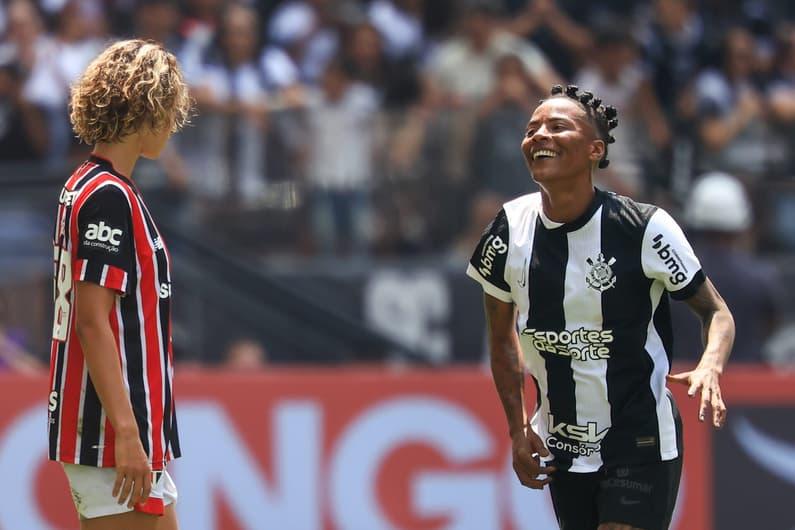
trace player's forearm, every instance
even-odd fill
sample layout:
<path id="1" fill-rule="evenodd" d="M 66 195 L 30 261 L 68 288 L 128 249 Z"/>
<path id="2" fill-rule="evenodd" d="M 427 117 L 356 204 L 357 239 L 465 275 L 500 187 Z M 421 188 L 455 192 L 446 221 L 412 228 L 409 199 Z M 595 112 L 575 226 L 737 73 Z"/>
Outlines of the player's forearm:
<path id="1" fill-rule="evenodd" d="M 722 373 L 730 355 L 734 340 L 735 334 L 735 326 L 733 318 L 727 307 L 724 305 L 716 310 L 709 315 L 704 319 L 703 324 L 704 341 L 706 346 L 699 363 L 700 367 L 713 369 L 720 373 Z"/>
<path id="2" fill-rule="evenodd" d="M 702 322 L 703 336 L 705 347 L 698 367 L 712 369 L 721 374 L 730 355 L 734 340 L 735 332 L 735 326 L 733 318 L 726 304 L 710 280 L 706 279 L 693 296 L 685 301 L 698 316 Z"/>
<path id="3" fill-rule="evenodd" d="M 104 411 L 118 436 L 132 435 L 138 437 L 138 430 L 129 397 L 125 389 L 115 341 L 109 325 L 96 322 L 89 322 L 76 325 L 77 331 L 90 377 L 102 405 Z"/>
<path id="4" fill-rule="evenodd" d="M 524 376 L 521 350 L 516 339 L 506 338 L 502 340 L 491 340 L 491 368 L 494 382 L 505 412 L 511 438 L 522 432 L 527 422 L 527 418 L 524 401 Z"/>

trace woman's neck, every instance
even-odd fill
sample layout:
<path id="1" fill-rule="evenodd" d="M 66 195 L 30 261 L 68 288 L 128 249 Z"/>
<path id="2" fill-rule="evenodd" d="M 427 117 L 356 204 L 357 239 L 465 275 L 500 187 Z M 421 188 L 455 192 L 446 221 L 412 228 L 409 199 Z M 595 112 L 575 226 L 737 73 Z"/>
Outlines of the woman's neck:
<path id="1" fill-rule="evenodd" d="M 132 180 L 132 172 L 135 165 L 140 154 L 140 141 L 137 134 L 133 134 L 126 137 L 123 141 L 112 143 L 98 143 L 93 147 L 92 154 L 107 160 L 111 163 L 115 171 Z"/>
<path id="2" fill-rule="evenodd" d="M 573 186 L 568 186 L 565 188 L 557 189 L 553 186 L 542 187 L 542 205 L 543 211 L 547 218 L 555 222 L 564 223 L 568 223 L 576 220 L 586 212 L 595 195 L 595 190 L 590 179 L 586 182 Z"/>

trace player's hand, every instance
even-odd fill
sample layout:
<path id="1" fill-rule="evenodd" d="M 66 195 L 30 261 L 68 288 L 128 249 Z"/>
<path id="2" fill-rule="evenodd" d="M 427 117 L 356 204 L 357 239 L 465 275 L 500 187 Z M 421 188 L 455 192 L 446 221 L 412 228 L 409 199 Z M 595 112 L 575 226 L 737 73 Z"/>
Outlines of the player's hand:
<path id="1" fill-rule="evenodd" d="M 721 428 L 726 420 L 727 410 L 722 397 L 719 384 L 719 371 L 713 368 L 703 367 L 698 367 L 694 370 L 678 374 L 669 374 L 666 380 L 689 386 L 688 396 L 693 397 L 700 391 L 699 420 L 704 422 L 709 408 L 712 408 L 712 423 L 714 427 Z"/>
<path id="2" fill-rule="evenodd" d="M 513 468 L 519 480 L 523 485 L 532 489 L 541 489 L 553 479 L 549 475 L 557 469 L 553 466 L 541 466 L 540 457 L 546 457 L 550 454 L 540 437 L 527 426 L 524 431 L 516 434 L 512 440 L 512 446 Z M 547 475 L 544 479 L 538 479 L 539 475 Z"/>
<path id="3" fill-rule="evenodd" d="M 118 504 L 127 503 L 128 508 L 133 508 L 136 504 L 147 501 L 151 490 L 152 482 L 152 469 L 137 433 L 126 435 L 117 435 L 115 442 L 116 478 L 112 493 L 113 497 L 118 497 Z"/>

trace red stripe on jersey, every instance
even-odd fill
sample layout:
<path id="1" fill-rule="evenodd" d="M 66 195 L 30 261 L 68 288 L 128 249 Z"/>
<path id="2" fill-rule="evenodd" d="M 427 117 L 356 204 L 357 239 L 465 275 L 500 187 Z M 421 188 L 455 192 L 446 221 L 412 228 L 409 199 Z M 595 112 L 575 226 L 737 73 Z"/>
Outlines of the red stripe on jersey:
<path id="1" fill-rule="evenodd" d="M 157 281 L 157 267 L 156 258 L 144 217 L 144 213 L 140 203 L 136 201 L 135 205 L 132 209 L 133 231 L 136 240 L 135 245 L 141 273 L 138 289 L 140 296 L 140 310 L 144 316 L 143 320 L 145 340 L 145 378 L 148 389 L 150 421 L 151 453 L 154 459 L 164 460 L 162 435 L 163 415 L 163 386 L 165 374 L 161 365 L 161 351 L 158 324 L 160 320 L 159 309 L 159 293 L 160 287 Z"/>
<path id="2" fill-rule="evenodd" d="M 65 189 L 72 190 L 79 180 L 83 178 L 86 175 L 92 170 L 98 167 L 98 165 L 94 163 L 88 162 L 84 162 L 72 175 L 65 185 Z"/>
<path id="3" fill-rule="evenodd" d="M 79 410 L 82 391 L 82 384 L 84 364 L 82 351 L 79 346 L 79 341 L 74 340 L 67 349 L 67 358 L 64 367 L 65 372 L 64 377 L 63 392 L 61 396 L 60 441 L 59 457 L 64 461 L 73 461 L 76 457 L 76 450 L 78 433 L 76 428 L 78 424 Z"/>

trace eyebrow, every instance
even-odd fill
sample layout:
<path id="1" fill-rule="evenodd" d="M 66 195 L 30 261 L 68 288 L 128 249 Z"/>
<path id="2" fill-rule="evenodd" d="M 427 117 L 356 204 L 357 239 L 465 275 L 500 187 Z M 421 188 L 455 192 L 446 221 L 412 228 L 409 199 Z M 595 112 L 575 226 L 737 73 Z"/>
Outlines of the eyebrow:
<path id="1" fill-rule="evenodd" d="M 561 122 L 570 124 L 574 124 L 574 120 L 570 118 L 561 116 L 559 117 L 553 117 L 548 119 L 549 122 Z M 536 125 L 542 121 L 540 120 L 532 120 L 528 122 L 527 127 L 528 129 L 532 126 Z"/>

